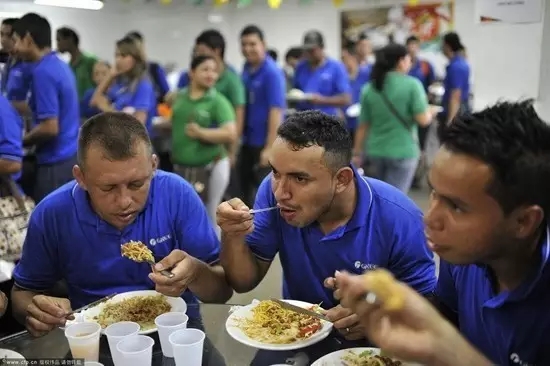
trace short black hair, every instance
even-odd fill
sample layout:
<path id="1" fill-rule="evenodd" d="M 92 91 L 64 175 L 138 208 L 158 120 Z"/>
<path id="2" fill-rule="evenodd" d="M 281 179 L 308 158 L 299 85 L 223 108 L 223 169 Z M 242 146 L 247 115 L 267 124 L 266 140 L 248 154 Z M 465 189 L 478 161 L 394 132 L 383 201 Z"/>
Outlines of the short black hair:
<path id="1" fill-rule="evenodd" d="M 31 37 L 36 45 L 39 49 L 52 48 L 52 33 L 50 24 L 47 19 L 35 13 L 27 13 L 14 24 L 13 30 L 20 38 L 24 38 L 27 34 Z"/>
<path id="2" fill-rule="evenodd" d="M 303 49 L 300 47 L 292 47 L 286 52 L 285 56 L 285 60 L 289 60 L 287 59 L 292 58 L 300 59 L 303 55 Z"/>
<path id="3" fill-rule="evenodd" d="M 2 20 L 1 25 L 6 25 L 12 27 L 12 33 L 13 31 L 13 27 L 15 24 L 19 19 L 20 18 L 7 18 Z"/>
<path id="4" fill-rule="evenodd" d="M 219 50 L 220 54 L 223 60 L 225 53 L 226 43 L 224 38 L 222 34 L 217 30 L 213 29 L 209 29 L 204 31 L 197 37 L 195 41 L 195 45 L 203 44 L 213 50 Z"/>
<path id="5" fill-rule="evenodd" d="M 278 61 L 278 52 L 274 49 L 268 49 L 267 52 L 270 57 L 275 61 Z"/>
<path id="6" fill-rule="evenodd" d="M 77 48 L 79 45 L 80 40 L 79 36 L 75 30 L 71 28 L 67 27 L 62 27 L 57 30 L 57 33 L 61 38 L 66 39 L 70 39 L 74 44 Z"/>
<path id="7" fill-rule="evenodd" d="M 126 37 L 129 37 L 135 40 L 142 42 L 144 38 L 142 34 L 143 33 L 141 33 L 137 31 L 131 31 L 126 34 Z"/>
<path id="8" fill-rule="evenodd" d="M 264 41 L 264 34 L 263 32 L 258 26 L 254 25 L 249 25 L 242 29 L 240 36 L 241 38 L 245 36 L 252 35 L 257 35 L 261 41 Z"/>
<path id="9" fill-rule="evenodd" d="M 345 123 L 339 118 L 317 111 L 301 111 L 290 115 L 278 129 L 278 136 L 293 146 L 294 149 L 298 150 L 316 145 L 325 149 L 324 156 L 327 166 L 334 172 L 344 167 L 349 166 L 352 156 L 352 141 Z"/>
<path id="10" fill-rule="evenodd" d="M 453 52 L 459 52 L 464 50 L 465 48 L 461 42 L 460 37 L 456 32 L 447 32 L 443 37 L 443 43 L 447 45 Z"/>
<path id="11" fill-rule="evenodd" d="M 406 40 L 406 45 L 409 45 L 411 43 L 419 43 L 420 41 L 418 37 L 414 35 L 409 36 Z"/>
<path id="12" fill-rule="evenodd" d="M 533 100 L 516 102 L 501 102 L 476 113 L 459 115 L 449 124 L 441 124 L 438 133 L 442 146 L 450 151 L 469 155 L 482 161 L 492 169 L 493 177 L 487 188 L 487 192 L 498 202 L 506 215 L 522 205 L 539 205 L 544 211 L 546 219 L 550 213 L 550 126 L 539 117 L 533 106 Z"/>
<path id="13" fill-rule="evenodd" d="M 191 62 L 190 65 L 190 70 L 194 70 L 203 63 L 208 60 L 214 60 L 215 62 L 215 58 L 213 56 L 207 55 L 199 55 L 193 57 Z"/>
<path id="14" fill-rule="evenodd" d="M 105 112 L 94 116 L 87 120 L 81 127 L 78 140 L 78 150 L 77 155 L 79 167 L 83 168 L 87 152 L 89 148 L 92 144 L 98 144 L 105 152 L 108 158 L 117 161 L 125 160 L 135 156 L 136 142 L 143 142 L 152 150 L 151 142 L 147 131 L 144 125 L 132 115 L 122 112 Z"/>

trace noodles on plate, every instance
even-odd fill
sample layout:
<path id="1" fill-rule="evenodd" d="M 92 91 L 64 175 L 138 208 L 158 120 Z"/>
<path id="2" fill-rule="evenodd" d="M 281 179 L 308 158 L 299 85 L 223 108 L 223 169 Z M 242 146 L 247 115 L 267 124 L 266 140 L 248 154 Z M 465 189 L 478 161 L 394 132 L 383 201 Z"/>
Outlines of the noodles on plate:
<path id="1" fill-rule="evenodd" d="M 156 317 L 171 310 L 171 306 L 164 295 L 154 295 L 152 296 L 138 296 L 132 297 L 115 302 L 110 302 L 106 303 L 95 320 L 104 328 L 114 323 L 124 321 L 130 321 L 138 323 L 141 327 L 142 331 L 154 328 L 156 327 L 154 323 Z"/>
<path id="2" fill-rule="evenodd" d="M 341 360 L 341 365 L 344 366 L 401 366 L 403 362 L 399 361 L 395 361 L 388 357 L 379 355 L 375 355 L 371 350 L 367 350 L 360 353 L 356 353 L 352 351 L 347 351 Z"/>
<path id="3" fill-rule="evenodd" d="M 251 309 L 252 316 L 247 318 L 239 318 L 236 325 L 245 335 L 254 340 L 259 342 L 273 344 L 288 344 L 307 339 L 316 333 L 322 328 L 322 324 L 319 319 L 283 308 L 278 304 L 269 300 L 258 302 L 258 305 Z M 315 311 L 315 307 L 311 310 Z"/>
<path id="4" fill-rule="evenodd" d="M 121 252 L 122 256 L 126 257 L 136 262 L 146 262 L 153 263 L 155 262 L 154 257 L 152 252 L 146 245 L 139 241 L 131 241 L 122 245 L 121 246 Z"/>

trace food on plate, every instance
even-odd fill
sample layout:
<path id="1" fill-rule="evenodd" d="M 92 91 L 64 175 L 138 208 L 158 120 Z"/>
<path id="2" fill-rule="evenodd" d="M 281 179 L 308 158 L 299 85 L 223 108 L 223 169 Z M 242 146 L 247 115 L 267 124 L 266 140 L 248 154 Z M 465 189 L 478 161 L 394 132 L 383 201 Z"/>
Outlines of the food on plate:
<path id="1" fill-rule="evenodd" d="M 345 355 L 341 358 L 342 366 L 401 366 L 403 362 L 393 360 L 388 357 L 375 354 L 372 350 L 366 350 L 357 354 L 353 351 L 346 351 Z"/>
<path id="2" fill-rule="evenodd" d="M 104 328 L 114 323 L 124 321 L 130 321 L 138 323 L 141 327 L 142 331 L 155 328 L 154 322 L 156 317 L 167 312 L 171 311 L 171 306 L 164 295 L 158 295 L 149 296 L 137 296 L 124 299 L 120 301 L 106 303 L 95 320 Z"/>
<path id="3" fill-rule="evenodd" d="M 260 301 L 256 306 L 251 309 L 252 316 L 248 318 L 242 318 L 237 320 L 237 327 L 245 333 L 250 338 L 259 342 L 273 344 L 288 344 L 310 338 L 322 328 L 322 324 L 319 319 L 283 308 L 278 304 L 270 300 Z M 318 307 L 314 306 L 311 310 L 318 311 Z"/>
<path id="4" fill-rule="evenodd" d="M 292 99 L 303 99 L 307 96 L 306 95 L 302 90 L 296 89 L 291 89 L 287 94 L 287 98 Z"/>
<path id="5" fill-rule="evenodd" d="M 384 309 L 388 311 L 398 311 L 403 308 L 405 300 L 404 295 L 396 280 L 390 272 L 384 269 L 377 269 L 366 272 L 363 276 L 364 280 L 368 283 L 368 287 L 370 292 L 374 293 Z"/>
<path id="6" fill-rule="evenodd" d="M 144 262 L 153 263 L 155 262 L 153 254 L 151 250 L 144 244 L 140 241 L 131 241 L 122 245 L 121 246 L 121 252 L 122 256 L 126 257 L 134 261 L 139 262 Z"/>

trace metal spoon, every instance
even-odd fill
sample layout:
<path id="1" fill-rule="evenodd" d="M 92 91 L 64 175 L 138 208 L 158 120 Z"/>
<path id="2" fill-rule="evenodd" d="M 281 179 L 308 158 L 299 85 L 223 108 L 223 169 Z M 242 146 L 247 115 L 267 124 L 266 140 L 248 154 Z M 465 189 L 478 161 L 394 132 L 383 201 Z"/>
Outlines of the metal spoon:
<path id="1" fill-rule="evenodd" d="M 250 215 L 251 214 L 254 214 L 264 212 L 275 210 L 279 208 L 280 207 L 275 206 L 273 207 L 264 208 L 258 209 L 253 209 L 249 210 Z"/>

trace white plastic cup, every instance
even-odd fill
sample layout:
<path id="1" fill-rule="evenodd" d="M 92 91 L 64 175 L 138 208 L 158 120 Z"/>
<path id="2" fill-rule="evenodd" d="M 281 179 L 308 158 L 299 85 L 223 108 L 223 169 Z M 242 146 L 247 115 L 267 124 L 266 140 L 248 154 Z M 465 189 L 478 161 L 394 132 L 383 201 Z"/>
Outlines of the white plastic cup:
<path id="1" fill-rule="evenodd" d="M 84 359 L 86 361 L 93 361 L 97 362 L 99 358 L 99 346 L 101 327 L 98 323 L 90 322 L 84 322 L 82 323 L 75 323 L 69 326 L 65 330 L 65 335 L 68 341 L 72 356 L 74 358 Z"/>
<path id="2" fill-rule="evenodd" d="M 164 356 L 170 358 L 174 357 L 173 352 L 172 346 L 169 340 L 171 334 L 178 330 L 187 328 L 187 324 L 189 319 L 185 313 L 179 312 L 170 312 L 159 315 L 155 320 L 155 324 L 157 327 L 162 350 Z"/>
<path id="3" fill-rule="evenodd" d="M 155 341 L 150 337 L 142 335 L 134 335 L 132 336 L 126 337 L 117 344 L 117 349 L 120 354 L 120 359 L 117 366 L 152 366 L 152 349 Z"/>
<path id="4" fill-rule="evenodd" d="M 185 329 L 177 330 L 169 336 L 169 340 L 172 346 L 176 366 L 202 366 L 202 361 L 203 351 L 205 336 L 204 332 L 200 330 L 191 328 L 187 328 Z"/>
<path id="5" fill-rule="evenodd" d="M 112 360 L 115 365 L 118 365 L 121 358 L 121 356 L 116 347 L 119 342 L 124 338 L 138 334 L 140 330 L 140 326 L 138 323 L 127 321 L 123 321 L 125 322 L 120 322 L 109 325 L 105 330 L 104 333 L 107 338 Z"/>

